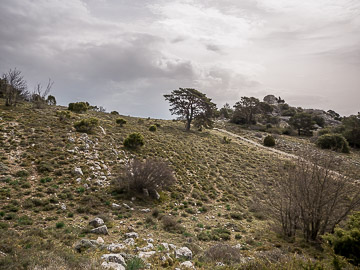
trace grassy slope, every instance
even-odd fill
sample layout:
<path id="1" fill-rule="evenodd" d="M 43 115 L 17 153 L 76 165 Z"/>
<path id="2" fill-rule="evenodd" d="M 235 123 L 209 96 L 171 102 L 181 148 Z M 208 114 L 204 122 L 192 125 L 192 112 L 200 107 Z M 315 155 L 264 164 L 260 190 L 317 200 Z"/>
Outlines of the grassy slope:
<path id="1" fill-rule="evenodd" d="M 59 268 L 90 268 L 90 264 L 97 268 L 98 259 L 104 251 L 99 250 L 79 255 L 73 253 L 73 243 L 84 237 L 96 239 L 95 235 L 88 234 L 87 221 L 96 216 L 101 216 L 106 220 L 110 234 L 103 237 L 106 243 L 121 242 L 124 234 L 132 227 L 140 235 L 139 239 L 153 237 L 155 246 L 162 242 L 189 246 L 196 254 L 195 261 L 199 259 L 205 249 L 219 241 L 200 241 L 197 236 L 202 232 L 213 236 L 216 229 L 227 229 L 230 233 L 230 240 L 220 241 L 233 245 L 240 243 L 244 246 L 242 256 L 256 256 L 261 251 L 270 251 L 279 246 L 283 253 L 301 252 L 321 254 L 304 243 L 298 242 L 290 244 L 276 237 L 263 213 L 252 202 L 252 195 L 259 181 L 264 178 L 278 178 L 278 169 L 285 160 L 258 148 L 241 143 L 223 144 L 221 134 L 214 132 L 185 132 L 183 123 L 163 120 L 141 119 L 122 116 L 128 122 L 123 128 L 115 124 L 116 116 L 104 113 L 89 112 L 85 114 L 75 114 L 66 122 L 59 122 L 55 111 L 65 108 L 52 107 L 41 110 L 33 110 L 28 103 L 10 110 L 0 104 L 0 142 L 1 146 L 0 155 L 0 206 L 0 250 L 8 254 L 1 262 L 0 267 L 20 268 L 24 263 L 28 265 L 54 263 Z M 178 180 L 176 186 L 169 192 L 162 193 L 162 199 L 158 202 L 137 199 L 133 201 L 124 194 L 116 194 L 109 182 L 123 171 L 124 163 L 134 157 L 145 158 L 150 156 L 164 158 L 170 161 Z M 88 135 L 91 142 L 86 144 L 82 139 L 83 134 L 74 132 L 73 124 L 76 120 L 96 115 L 105 131 L 106 135 L 98 128 L 94 134 Z M 152 217 L 151 213 L 144 213 L 139 210 L 144 208 L 159 209 L 161 215 L 170 215 L 179 220 L 186 231 L 180 234 L 165 231 L 160 220 Z M 145 138 L 145 146 L 137 151 L 128 151 L 121 145 L 124 138 L 132 132 L 141 132 Z M 116 210 L 111 207 L 112 203 L 126 203 L 134 207 L 133 211 L 123 208 Z M 79 177 L 74 174 L 75 166 L 82 168 L 84 175 L 80 184 L 75 180 Z M 148 127 L 156 123 L 162 125 L 156 132 L 149 132 Z M 102 175 L 107 177 L 106 184 L 100 187 L 96 182 Z M 212 269 L 211 264 L 204 263 L 204 269 Z M 137 246 L 145 245 L 144 241 L 138 239 Z M 160 262 L 155 258 L 152 262 L 156 267 Z M 60 208 L 64 203 L 66 210 Z M 83 261 L 86 256 L 91 258 Z M 84 188 L 85 182 L 89 188 Z"/>

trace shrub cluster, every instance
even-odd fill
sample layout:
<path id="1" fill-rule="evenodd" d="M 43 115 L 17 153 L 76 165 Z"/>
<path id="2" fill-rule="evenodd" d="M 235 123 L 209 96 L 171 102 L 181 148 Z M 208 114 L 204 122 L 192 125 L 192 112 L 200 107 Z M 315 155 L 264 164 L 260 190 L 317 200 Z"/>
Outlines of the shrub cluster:
<path id="1" fill-rule="evenodd" d="M 116 118 L 116 123 L 120 125 L 120 127 L 121 127 L 128 122 L 126 120 L 122 118 L 118 118 L 117 120 Z"/>
<path id="2" fill-rule="evenodd" d="M 273 136 L 269 135 L 265 137 L 264 141 L 264 145 L 270 147 L 275 146 L 275 140 Z"/>
<path id="3" fill-rule="evenodd" d="M 139 133 L 133 133 L 129 135 L 128 136 L 125 140 L 124 139 L 123 145 L 128 148 L 133 149 L 135 149 L 139 147 L 144 145 L 144 140 L 143 136 Z"/>
<path id="4" fill-rule="evenodd" d="M 353 215 L 351 215 L 344 229 L 339 227 L 335 228 L 334 234 L 329 234 L 324 237 L 329 243 L 333 248 L 335 253 L 345 257 L 354 265 L 359 266 L 360 264 L 360 256 L 359 258 L 360 250 L 360 212 L 357 212 Z"/>
<path id="5" fill-rule="evenodd" d="M 66 119 L 70 119 L 71 115 L 70 111 L 56 111 L 56 115 L 57 115 L 60 121 L 65 121 Z"/>
<path id="6" fill-rule="evenodd" d="M 75 122 L 74 126 L 76 130 L 76 131 L 86 133 L 91 133 L 95 127 L 97 127 L 99 123 L 99 120 L 96 118 L 90 118 L 86 119 L 83 119 L 77 122 Z"/>
<path id="7" fill-rule="evenodd" d="M 223 143 L 226 144 L 230 144 L 232 140 L 232 139 L 225 136 L 223 138 Z"/>
<path id="8" fill-rule="evenodd" d="M 135 159 L 128 165 L 124 173 L 120 178 L 116 180 L 116 184 L 119 189 L 126 189 L 130 193 L 144 194 L 148 194 L 155 197 L 158 191 L 167 188 L 175 183 L 176 179 L 172 171 L 166 162 L 159 160 L 152 159 L 148 159 L 143 162 Z"/>
<path id="9" fill-rule="evenodd" d="M 85 102 L 78 102 L 74 103 L 69 103 L 68 108 L 68 110 L 78 113 L 82 113 L 86 112 L 89 108 L 89 103 Z"/>
<path id="10" fill-rule="evenodd" d="M 152 125 L 149 127 L 149 131 L 154 132 L 157 130 L 157 126 L 156 125 Z"/>
<path id="11" fill-rule="evenodd" d="M 316 144 L 319 147 L 323 149 L 331 149 L 340 152 L 344 153 L 348 153 L 350 152 L 349 145 L 346 139 L 340 134 L 324 134 L 317 139 Z"/>

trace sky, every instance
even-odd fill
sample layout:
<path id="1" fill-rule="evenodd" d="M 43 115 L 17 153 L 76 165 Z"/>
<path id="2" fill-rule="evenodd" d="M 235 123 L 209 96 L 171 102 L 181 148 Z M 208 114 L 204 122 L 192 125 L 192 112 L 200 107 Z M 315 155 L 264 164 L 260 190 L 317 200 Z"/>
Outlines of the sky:
<path id="1" fill-rule="evenodd" d="M 55 96 L 59 104 L 65 105 L 75 101 L 88 101 L 91 105 L 103 106 L 109 111 L 115 110 L 124 115 L 170 119 L 169 105 L 162 96 L 178 88 L 195 88 L 208 96 L 221 108 L 226 102 L 232 105 L 243 96 L 253 96 L 261 99 L 268 94 L 280 96 L 291 105 L 305 108 L 332 109 L 343 115 L 356 114 L 360 109 L 360 0 L 152 0 L 2 0 L 0 11 L 0 74 L 14 68 L 21 70 L 31 90 L 38 83 L 46 84 L 50 77 L 54 82 L 51 94 Z"/>

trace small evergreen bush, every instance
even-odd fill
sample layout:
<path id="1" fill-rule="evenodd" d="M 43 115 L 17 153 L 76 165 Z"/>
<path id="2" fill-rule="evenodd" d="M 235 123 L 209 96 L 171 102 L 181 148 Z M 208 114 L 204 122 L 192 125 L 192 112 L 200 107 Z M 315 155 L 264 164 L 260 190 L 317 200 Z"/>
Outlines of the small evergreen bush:
<path id="1" fill-rule="evenodd" d="M 123 145 L 128 148 L 135 149 L 139 147 L 144 145 L 144 140 L 143 136 L 139 133 L 133 133 L 129 135 L 128 136 L 125 140 L 124 139 Z"/>
<path id="2" fill-rule="evenodd" d="M 120 114 L 116 111 L 111 111 L 110 115 L 111 114 L 114 115 L 118 115 Z"/>
<path id="3" fill-rule="evenodd" d="M 230 144 L 232 140 L 232 139 L 225 136 L 223 138 L 223 143 L 226 144 Z"/>
<path id="4" fill-rule="evenodd" d="M 116 118 L 116 123 L 120 125 L 120 127 L 121 127 L 128 122 L 126 120 L 122 118 L 118 118 L 117 120 Z"/>
<path id="5" fill-rule="evenodd" d="M 350 216 L 345 228 L 336 227 L 333 234 L 329 234 L 324 237 L 325 241 L 326 239 L 330 245 L 334 250 L 335 254 L 338 254 L 347 258 L 349 262 L 357 266 L 360 266 L 360 256 L 359 258 L 360 250 L 360 212 L 356 212 L 356 213 Z"/>
<path id="6" fill-rule="evenodd" d="M 152 125 L 149 127 L 149 131 L 154 132 L 158 129 L 157 128 L 156 125 Z"/>
<path id="7" fill-rule="evenodd" d="M 273 136 L 269 135 L 265 137 L 264 141 L 264 145 L 270 147 L 275 146 L 275 140 Z"/>
<path id="8" fill-rule="evenodd" d="M 349 145 L 346 139 L 340 134 L 324 134 L 317 139 L 316 144 L 319 147 L 323 149 L 332 149 L 332 150 L 344 153 L 348 153 L 350 152 Z"/>
<path id="9" fill-rule="evenodd" d="M 86 133 L 91 133 L 95 127 L 97 127 L 99 123 L 99 120 L 96 118 L 90 118 L 86 119 L 83 119 L 77 122 L 75 122 L 74 126 L 76 130 L 76 131 Z"/>
<path id="10" fill-rule="evenodd" d="M 78 113 L 82 113 L 86 112 L 89 108 L 89 104 L 86 102 L 78 102 L 74 103 L 69 103 L 68 108 L 68 110 Z"/>
<path id="11" fill-rule="evenodd" d="M 56 115 L 57 115 L 60 121 L 65 121 L 66 119 L 70 119 L 71 115 L 70 111 L 56 111 Z"/>

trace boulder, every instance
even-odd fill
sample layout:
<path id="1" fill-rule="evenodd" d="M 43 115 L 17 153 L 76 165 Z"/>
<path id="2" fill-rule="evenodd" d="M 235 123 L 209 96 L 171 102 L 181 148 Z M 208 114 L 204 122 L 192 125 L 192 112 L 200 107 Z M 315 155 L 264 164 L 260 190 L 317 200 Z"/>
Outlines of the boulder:
<path id="1" fill-rule="evenodd" d="M 124 241 L 124 242 L 127 246 L 131 246 L 135 245 L 135 242 L 133 238 L 129 238 Z"/>
<path id="2" fill-rule="evenodd" d="M 89 222 L 89 225 L 94 227 L 96 228 L 101 226 L 104 225 L 104 221 L 100 218 L 97 217 L 95 218 Z"/>
<path id="3" fill-rule="evenodd" d="M 181 247 L 181 248 L 175 250 L 175 257 L 178 258 L 182 258 L 190 260 L 192 259 L 192 252 L 189 248 L 185 247 Z"/>
<path id="4" fill-rule="evenodd" d="M 105 225 L 98 227 L 91 230 L 91 233 L 102 234 L 108 235 L 108 230 L 106 225 Z"/>
<path id="5" fill-rule="evenodd" d="M 116 253 L 112 254 L 105 254 L 101 256 L 101 259 L 106 261 L 107 262 L 111 262 L 120 264 L 124 266 L 126 266 L 126 264 L 125 259 L 119 254 L 115 254 Z"/>
<path id="6" fill-rule="evenodd" d="M 138 233 L 134 232 L 128 232 L 130 233 L 125 233 L 125 237 L 128 238 L 138 238 Z"/>
<path id="7" fill-rule="evenodd" d="M 156 252 L 154 251 L 149 251 L 145 252 L 139 252 L 139 258 L 145 259 L 150 257 L 154 255 Z"/>
<path id="8" fill-rule="evenodd" d="M 184 262 L 183 262 L 179 265 L 183 268 L 188 268 L 195 269 L 192 262 L 190 261 L 186 261 Z"/>
<path id="9" fill-rule="evenodd" d="M 106 269 L 117 270 L 126 270 L 126 268 L 122 265 L 118 263 L 110 262 L 103 262 L 101 265 L 102 267 Z"/>
<path id="10" fill-rule="evenodd" d="M 95 245 L 88 239 L 82 239 L 76 243 L 74 248 L 77 252 L 81 252 L 89 248 L 95 247 Z"/>
<path id="11" fill-rule="evenodd" d="M 111 252 L 115 253 L 119 253 L 122 250 L 126 248 L 126 246 L 122 244 L 117 243 L 113 243 L 109 245 L 107 249 Z"/>
<path id="12" fill-rule="evenodd" d="M 83 176 L 83 173 L 81 168 L 77 167 L 74 169 L 74 171 L 76 175 L 80 175 Z"/>

